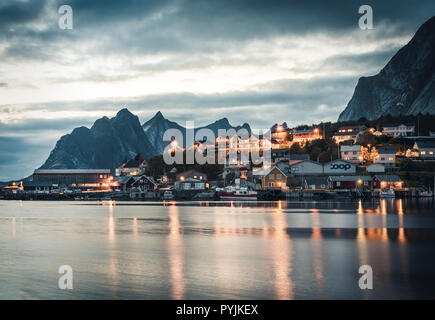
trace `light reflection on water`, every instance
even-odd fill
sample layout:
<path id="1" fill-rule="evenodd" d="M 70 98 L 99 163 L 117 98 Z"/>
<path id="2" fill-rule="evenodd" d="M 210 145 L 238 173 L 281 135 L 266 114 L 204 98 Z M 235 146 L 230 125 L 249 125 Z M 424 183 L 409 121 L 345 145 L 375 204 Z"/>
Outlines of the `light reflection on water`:
<path id="1" fill-rule="evenodd" d="M 286 231 L 287 227 L 285 218 L 285 214 L 282 210 L 282 203 L 280 200 L 278 207 L 272 215 L 273 225 L 273 234 L 272 232 L 273 241 L 271 241 L 271 259 L 274 265 L 276 295 L 274 298 L 281 300 L 288 300 L 293 299 L 293 285 L 291 276 L 292 270 L 292 241 Z"/>
<path id="2" fill-rule="evenodd" d="M 172 299 L 185 299 L 185 281 L 183 272 L 184 264 L 184 246 L 182 233 L 179 217 L 178 207 L 174 205 L 169 207 L 169 225 L 168 248 L 169 263 L 170 267 L 171 279 L 171 285 L 172 289 L 171 296 Z"/>
<path id="3" fill-rule="evenodd" d="M 432 288 L 435 283 L 435 214 L 432 200 L 383 199 L 370 201 L 266 202 L 250 203 L 228 202 L 167 202 L 163 203 L 27 202 L 0 201 L 0 298 L 13 299 L 51 298 L 70 299 L 120 298 L 175 299 L 290 299 L 435 298 Z M 75 273 L 74 291 L 66 292 L 57 289 L 57 267 L 63 264 L 71 264 Z M 358 287 L 358 267 L 364 264 L 372 265 L 374 272 L 374 291 L 361 291 Z"/>

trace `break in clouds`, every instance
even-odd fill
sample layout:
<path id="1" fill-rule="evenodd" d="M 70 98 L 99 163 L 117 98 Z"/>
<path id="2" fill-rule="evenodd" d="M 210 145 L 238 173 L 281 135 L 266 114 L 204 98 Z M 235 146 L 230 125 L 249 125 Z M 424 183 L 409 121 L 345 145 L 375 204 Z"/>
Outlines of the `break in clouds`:
<path id="1" fill-rule="evenodd" d="M 88 126 L 103 115 L 112 116 L 125 105 L 143 122 L 159 110 L 169 119 L 182 123 L 192 119 L 200 126 L 226 116 L 234 125 L 246 122 L 257 128 L 269 127 L 278 121 L 287 121 L 290 125 L 335 120 L 348 102 L 359 77 L 377 73 L 400 47 L 407 43 L 420 25 L 434 14 L 435 4 L 432 0 L 414 2 L 406 1 L 259 1 L 237 0 L 202 1 L 172 0 L 124 1 L 67 1 L 73 10 L 74 29 L 60 30 L 58 8 L 64 1 L 1 1 L 0 7 L 0 181 L 28 175 L 43 162 L 59 137 L 82 125 Z M 373 7 L 374 30 L 358 29 L 358 8 L 365 3 Z M 20 162 L 15 172 L 10 172 L 10 162 Z"/>

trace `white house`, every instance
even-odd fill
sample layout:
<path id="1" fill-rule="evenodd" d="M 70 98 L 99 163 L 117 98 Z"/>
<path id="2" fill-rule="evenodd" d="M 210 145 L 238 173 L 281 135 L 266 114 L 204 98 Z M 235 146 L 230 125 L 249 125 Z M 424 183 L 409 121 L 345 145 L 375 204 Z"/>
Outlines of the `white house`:
<path id="1" fill-rule="evenodd" d="M 435 142 L 431 141 L 416 141 L 414 144 L 413 149 L 415 149 L 418 153 L 418 157 L 422 160 L 434 160 L 435 158 Z"/>
<path id="2" fill-rule="evenodd" d="M 185 178 L 184 180 L 180 180 L 175 182 L 173 187 L 177 190 L 203 190 L 207 189 L 208 185 L 207 185 L 206 181 L 198 179 L 192 178 Z"/>
<path id="3" fill-rule="evenodd" d="M 339 143 L 348 140 L 352 140 L 356 142 L 358 134 L 359 134 L 367 130 L 367 127 L 363 126 L 345 126 L 347 127 L 342 127 L 334 134 L 333 139 L 336 143 Z"/>
<path id="4" fill-rule="evenodd" d="M 411 136 L 413 135 L 415 130 L 415 126 L 408 124 L 386 124 L 382 126 L 383 128 L 383 134 L 388 135 L 392 135 L 393 137 L 404 136 Z"/>
<path id="5" fill-rule="evenodd" d="M 395 149 L 387 148 L 380 148 L 376 151 L 378 152 L 378 156 L 374 159 L 374 163 L 377 163 L 382 164 L 386 167 L 390 167 L 395 166 L 396 160 L 396 151 Z"/>
<path id="6" fill-rule="evenodd" d="M 361 154 L 362 149 L 361 145 L 343 145 L 341 146 L 340 147 L 341 155 L 341 159 L 354 163 L 360 163 L 363 161 L 362 152 Z"/>

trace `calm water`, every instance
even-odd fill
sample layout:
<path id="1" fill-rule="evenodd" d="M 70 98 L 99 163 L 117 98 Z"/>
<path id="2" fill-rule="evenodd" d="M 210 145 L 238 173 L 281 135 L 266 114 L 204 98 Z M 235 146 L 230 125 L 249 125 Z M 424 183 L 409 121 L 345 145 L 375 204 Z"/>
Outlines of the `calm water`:
<path id="1" fill-rule="evenodd" d="M 49 202 L 0 201 L 0 299 L 261 299 L 370 299 L 435 298 L 435 216 L 433 200 L 377 200 L 368 202 L 355 201 L 343 202 L 264 202 L 239 204 L 226 202 L 180 203 L 147 203 Z M 62 265 L 71 265 L 74 273 L 74 289 L 66 292 L 58 288 L 58 268 Z M 373 267 L 373 290 L 360 290 L 358 284 L 358 267 L 364 263 Z"/>

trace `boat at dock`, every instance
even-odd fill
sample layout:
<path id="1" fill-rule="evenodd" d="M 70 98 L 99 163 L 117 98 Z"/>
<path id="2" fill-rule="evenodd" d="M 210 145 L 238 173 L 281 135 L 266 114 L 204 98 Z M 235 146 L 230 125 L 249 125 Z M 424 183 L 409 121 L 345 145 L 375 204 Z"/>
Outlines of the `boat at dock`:
<path id="1" fill-rule="evenodd" d="M 217 193 L 217 194 L 221 200 L 247 200 L 256 201 L 257 199 L 257 192 L 253 190 L 249 190 L 248 188 L 244 187 L 239 187 L 229 186 L 231 187 L 220 188 L 216 189 Z"/>
<path id="2" fill-rule="evenodd" d="M 216 192 L 218 196 L 221 200 L 242 201 L 256 201 L 258 196 L 257 191 L 253 190 L 244 179 L 236 178 L 234 181 L 234 185 L 227 186 L 223 188 L 216 188 Z"/>
<path id="3" fill-rule="evenodd" d="M 380 197 L 383 198 L 395 198 L 395 191 L 391 189 L 382 189 L 380 192 Z"/>
<path id="4" fill-rule="evenodd" d="M 418 197 L 425 198 L 432 198 L 433 196 L 433 192 L 430 190 L 423 190 L 418 193 Z"/>

